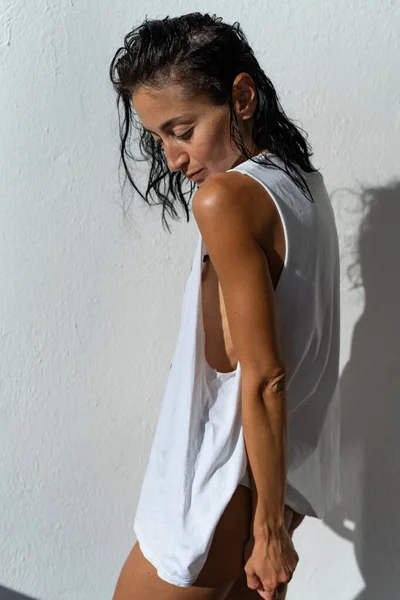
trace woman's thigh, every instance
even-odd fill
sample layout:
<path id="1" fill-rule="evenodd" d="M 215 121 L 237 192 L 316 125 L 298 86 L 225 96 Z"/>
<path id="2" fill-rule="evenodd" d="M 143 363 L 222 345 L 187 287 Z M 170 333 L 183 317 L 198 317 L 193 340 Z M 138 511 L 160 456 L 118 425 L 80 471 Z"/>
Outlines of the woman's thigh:
<path id="1" fill-rule="evenodd" d="M 159 600 L 223 600 L 234 583 L 243 573 L 244 566 L 243 559 L 244 547 L 248 540 L 250 532 L 252 508 L 251 503 L 251 490 L 245 486 L 239 485 L 228 504 L 217 525 L 206 562 L 195 582 L 189 587 L 180 587 L 170 584 L 159 578 L 153 565 L 143 555 L 137 542 L 133 548 L 124 564 L 115 589 L 113 600 L 148 600 L 153 597 Z"/>
<path id="2" fill-rule="evenodd" d="M 142 554 L 139 544 L 135 544 L 124 564 L 114 593 L 113 600 L 147 600 L 153 597 L 159 600 L 223 600 L 237 597 L 229 595 L 229 591 L 234 589 L 234 585 L 244 574 L 244 548 L 250 536 L 252 508 L 251 490 L 243 485 L 239 485 L 228 504 L 217 525 L 206 561 L 198 577 L 190 587 L 180 587 L 170 584 L 159 578 L 155 568 Z M 293 511 L 286 506 L 285 515 L 286 524 L 291 529 Z"/>

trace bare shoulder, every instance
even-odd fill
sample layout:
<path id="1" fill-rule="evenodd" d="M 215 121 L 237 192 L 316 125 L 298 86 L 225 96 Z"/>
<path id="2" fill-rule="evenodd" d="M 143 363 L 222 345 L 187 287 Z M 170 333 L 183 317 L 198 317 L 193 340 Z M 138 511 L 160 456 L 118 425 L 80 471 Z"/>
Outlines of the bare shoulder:
<path id="1" fill-rule="evenodd" d="M 196 192 L 193 198 L 192 205 L 194 216 L 200 228 L 203 220 L 211 220 L 217 223 L 224 219 L 240 222 L 248 227 L 255 238 L 262 238 L 266 230 L 275 225 L 278 216 L 275 204 L 264 186 L 252 177 L 238 171 L 231 171 L 213 175 L 203 183 Z"/>

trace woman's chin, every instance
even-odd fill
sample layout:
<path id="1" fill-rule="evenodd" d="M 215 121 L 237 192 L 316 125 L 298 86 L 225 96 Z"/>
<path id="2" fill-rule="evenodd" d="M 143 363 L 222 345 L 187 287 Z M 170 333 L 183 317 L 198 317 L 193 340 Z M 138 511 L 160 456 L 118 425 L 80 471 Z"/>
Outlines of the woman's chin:
<path id="1" fill-rule="evenodd" d="M 201 186 L 203 182 L 207 180 L 207 176 L 204 176 L 206 177 L 199 179 L 201 180 L 196 181 L 196 185 L 199 186 Z"/>

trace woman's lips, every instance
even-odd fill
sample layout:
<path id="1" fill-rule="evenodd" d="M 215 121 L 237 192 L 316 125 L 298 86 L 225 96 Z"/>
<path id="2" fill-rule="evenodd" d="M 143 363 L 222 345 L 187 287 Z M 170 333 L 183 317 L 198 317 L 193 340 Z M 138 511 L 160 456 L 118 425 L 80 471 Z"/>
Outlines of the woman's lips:
<path id="1" fill-rule="evenodd" d="M 190 180 L 195 181 L 199 178 L 201 178 L 200 174 L 202 173 L 203 169 L 200 169 L 200 170 L 196 172 L 189 177 Z"/>

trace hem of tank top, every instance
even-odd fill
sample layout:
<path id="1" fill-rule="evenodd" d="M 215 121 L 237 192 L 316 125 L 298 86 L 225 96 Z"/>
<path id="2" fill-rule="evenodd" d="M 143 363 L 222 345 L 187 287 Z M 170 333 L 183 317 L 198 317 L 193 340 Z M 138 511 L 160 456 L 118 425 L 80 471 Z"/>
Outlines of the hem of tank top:
<path id="1" fill-rule="evenodd" d="M 161 561 L 157 555 L 150 549 L 146 542 L 143 541 L 143 530 L 135 517 L 134 521 L 133 528 L 143 555 L 155 568 L 159 577 L 168 583 L 181 587 L 190 587 L 195 580 L 195 578 L 191 577 L 189 578 L 177 577 L 171 574 L 160 566 Z"/>
<path id="2" fill-rule="evenodd" d="M 297 513 L 301 515 L 315 518 L 319 518 L 315 511 L 309 502 L 300 494 L 300 497 L 292 497 L 289 491 L 285 497 L 285 504 L 290 508 Z"/>

